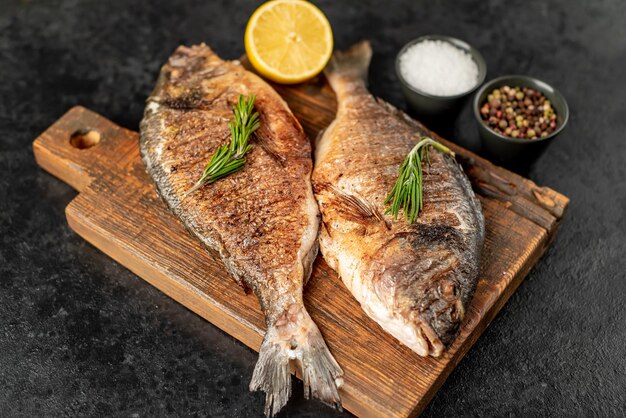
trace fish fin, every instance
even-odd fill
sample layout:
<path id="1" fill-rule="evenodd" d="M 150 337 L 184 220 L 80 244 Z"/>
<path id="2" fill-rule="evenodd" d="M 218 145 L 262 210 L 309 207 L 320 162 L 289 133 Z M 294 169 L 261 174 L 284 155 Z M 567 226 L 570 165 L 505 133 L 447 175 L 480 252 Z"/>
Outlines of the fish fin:
<path id="1" fill-rule="evenodd" d="M 388 229 L 389 226 L 381 213 L 373 203 L 355 193 L 349 194 L 330 184 L 328 188 L 333 194 L 333 201 L 335 209 L 343 215 L 346 219 L 359 223 L 372 223 L 383 222 Z"/>
<path id="2" fill-rule="evenodd" d="M 346 50 L 335 52 L 331 58 L 325 70 L 325 73 L 334 91 L 337 92 L 341 90 L 342 80 L 357 80 L 366 81 L 370 62 L 372 55 L 372 49 L 369 41 L 365 40 L 357 43 Z"/>
<path id="3" fill-rule="evenodd" d="M 321 142 L 324 136 L 324 135 L 328 129 L 328 126 L 319 131 L 314 141 L 315 148 L 319 147 L 319 145 Z"/>
<path id="4" fill-rule="evenodd" d="M 316 258 L 319 251 L 319 243 L 318 239 L 315 239 L 314 243 L 303 259 L 302 261 L 304 273 L 303 276 L 303 283 L 305 287 L 307 285 L 312 273 L 313 269 L 313 264 Z"/>
<path id="5" fill-rule="evenodd" d="M 416 138 L 423 136 L 431 136 L 432 134 L 425 126 L 418 121 L 414 119 L 404 111 L 396 107 L 390 103 L 379 97 L 376 97 L 376 102 L 387 111 L 399 119 L 412 129 L 416 131 Z"/>
<path id="6" fill-rule="evenodd" d="M 279 412 L 287 402 L 291 394 L 290 360 L 295 360 L 301 368 L 304 385 L 305 398 L 314 397 L 331 406 L 341 410 L 341 402 L 338 392 L 338 388 L 342 381 L 343 372 L 329 351 L 319 330 L 302 305 L 293 304 L 276 320 L 274 325 L 269 328 L 265 336 L 259 352 L 259 358 L 255 367 L 250 385 L 250 391 L 262 390 L 266 393 L 265 412 L 266 417 L 272 417 Z"/>
<path id="7" fill-rule="evenodd" d="M 269 128 L 263 123 L 254 133 L 254 137 L 259 146 L 273 159 L 282 167 L 286 167 L 286 160 L 284 156 L 280 155 L 280 153 L 276 151 L 272 143 L 271 138 L 272 134 L 268 132 Z"/>

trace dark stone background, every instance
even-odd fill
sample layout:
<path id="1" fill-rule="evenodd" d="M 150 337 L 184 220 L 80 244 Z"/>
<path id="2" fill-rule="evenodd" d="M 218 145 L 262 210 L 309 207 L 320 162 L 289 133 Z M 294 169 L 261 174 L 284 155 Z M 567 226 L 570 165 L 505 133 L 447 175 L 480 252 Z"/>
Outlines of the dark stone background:
<path id="1" fill-rule="evenodd" d="M 262 416 L 262 396 L 246 390 L 257 355 L 164 295 L 79 238 L 65 224 L 64 209 L 76 192 L 35 166 L 30 142 L 72 106 L 81 104 L 126 127 L 136 129 L 160 65 L 177 45 L 206 41 L 227 59 L 243 54 L 243 30 L 258 1 L 82 0 L 0 0 L 0 416 L 76 415 L 163 416 L 167 415 Z M 405 106 L 393 69 L 394 55 L 405 42 L 421 34 L 442 33 L 464 38 L 483 52 L 489 67 L 488 79 L 507 73 L 530 74 L 554 84 L 567 98 L 572 111 L 569 128 L 527 173 L 540 185 L 548 185 L 573 199 L 557 240 L 435 397 L 424 416 L 582 415 L 621 416 L 626 408 L 626 239 L 626 81 L 626 3 L 622 1 L 498 1 L 329 1 L 317 1 L 332 23 L 338 48 L 365 37 L 372 39 L 375 52 L 370 76 L 372 91 L 400 107 Z M 304 402 L 300 383 L 283 416 L 341 416 L 316 402 Z M 468 107 L 447 130 L 450 138 L 475 148 L 479 141 Z"/>

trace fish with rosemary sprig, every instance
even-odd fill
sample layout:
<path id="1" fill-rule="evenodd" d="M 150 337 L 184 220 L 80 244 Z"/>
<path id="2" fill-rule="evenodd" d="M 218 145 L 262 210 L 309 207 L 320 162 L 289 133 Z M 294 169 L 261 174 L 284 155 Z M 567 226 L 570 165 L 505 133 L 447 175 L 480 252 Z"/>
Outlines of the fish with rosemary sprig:
<path id="1" fill-rule="evenodd" d="M 238 284 L 253 291 L 260 301 L 267 328 L 249 389 L 266 391 L 265 413 L 268 417 L 276 414 L 286 403 L 291 393 L 290 361 L 300 366 L 305 388 L 305 397 L 314 397 L 340 409 L 338 389 L 343 372 L 331 354 L 318 328 L 303 305 L 303 287 L 311 272 L 318 248 L 319 213 L 310 182 L 312 164 L 310 143 L 301 126 L 286 104 L 272 88 L 257 76 L 247 71 L 237 62 L 223 61 L 205 44 L 189 48 L 180 46 L 163 67 L 155 89 L 149 98 L 141 125 L 140 146 L 142 157 L 162 197 L 189 230 L 208 248 L 218 251 L 227 269 Z"/>
<path id="2" fill-rule="evenodd" d="M 480 204 L 473 192 L 467 178 L 447 147 L 425 136 L 423 129 L 405 114 L 369 93 L 365 81 L 372 52 L 369 43 L 363 41 L 344 52 L 336 52 L 326 70 L 327 77 L 337 96 L 338 108 L 336 119 L 318 139 L 313 177 L 314 190 L 322 215 L 320 249 L 329 266 L 335 270 L 368 315 L 393 336 L 420 355 L 440 356 L 456 334 L 472 296 L 478 279 L 480 255 L 484 238 L 484 220 Z"/>

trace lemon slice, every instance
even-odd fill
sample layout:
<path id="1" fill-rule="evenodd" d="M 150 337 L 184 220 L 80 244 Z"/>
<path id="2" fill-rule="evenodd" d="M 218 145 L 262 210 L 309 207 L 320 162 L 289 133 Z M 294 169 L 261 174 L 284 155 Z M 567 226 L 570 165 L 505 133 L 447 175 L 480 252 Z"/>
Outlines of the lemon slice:
<path id="1" fill-rule="evenodd" d="M 263 76 L 273 81 L 285 84 L 292 84 L 302 82 L 315 76 L 323 70 L 332 54 L 333 46 L 333 34 L 329 23 L 326 17 L 317 7 L 305 0 L 272 0 L 262 5 L 253 13 L 248 22 L 245 34 L 245 49 L 251 64 Z"/>

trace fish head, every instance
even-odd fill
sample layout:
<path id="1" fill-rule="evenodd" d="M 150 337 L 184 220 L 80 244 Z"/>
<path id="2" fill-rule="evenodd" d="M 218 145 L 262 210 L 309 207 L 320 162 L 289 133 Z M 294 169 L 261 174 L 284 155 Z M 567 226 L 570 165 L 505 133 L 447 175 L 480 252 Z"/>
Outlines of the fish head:
<path id="1" fill-rule="evenodd" d="M 393 335 L 420 355 L 429 355 L 438 357 L 454 338 L 465 315 L 465 304 L 471 295 L 472 289 L 467 288 L 470 281 L 465 279 L 472 272 L 464 272 L 464 267 L 457 253 L 450 247 L 439 243 L 427 245 L 418 245 L 409 238 L 399 236 L 379 252 L 375 263 L 378 267 L 373 280 L 375 291 L 386 312 L 379 317 L 385 318 L 384 325 L 379 319 L 379 323 Z"/>

